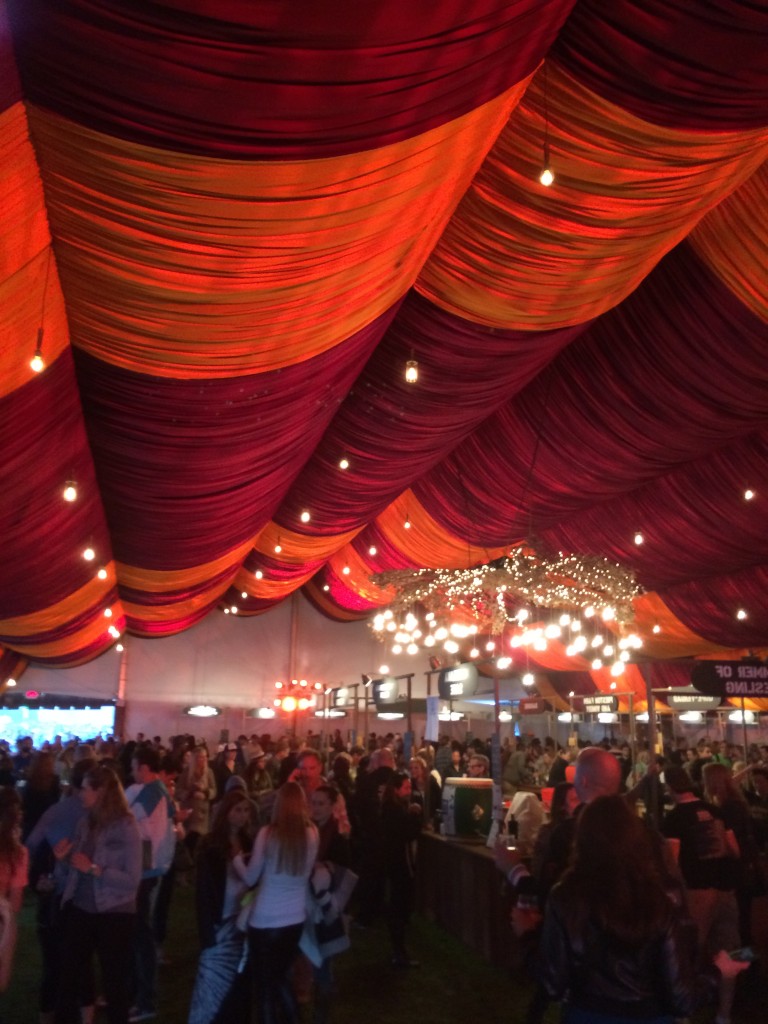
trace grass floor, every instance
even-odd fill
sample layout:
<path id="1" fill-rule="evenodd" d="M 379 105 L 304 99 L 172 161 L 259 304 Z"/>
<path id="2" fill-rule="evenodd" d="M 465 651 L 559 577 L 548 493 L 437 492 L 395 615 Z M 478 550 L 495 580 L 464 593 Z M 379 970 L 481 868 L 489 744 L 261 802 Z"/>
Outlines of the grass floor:
<path id="1" fill-rule="evenodd" d="M 388 937 L 383 926 L 354 932 L 352 949 L 336 958 L 334 968 L 338 995 L 331 1014 L 331 1024 L 375 1024 L 383 1018 L 416 1021 L 420 1024 L 516 1024 L 522 1022 L 533 985 L 529 979 L 492 967 L 465 946 L 419 916 L 413 918 L 409 940 L 412 955 L 420 960 L 421 968 L 401 972 L 390 967 Z M 179 888 L 175 891 L 167 952 L 173 963 L 160 969 L 158 1024 L 185 1024 L 196 968 L 198 949 L 192 902 L 192 888 Z M 37 1001 L 40 957 L 34 929 L 34 895 L 28 894 L 23 911 L 13 981 L 8 991 L 0 997 L 0 1024 L 33 1024 L 38 1020 Z M 764 1024 L 768 1019 L 768 992 L 763 964 L 748 984 L 742 985 L 733 1024 Z M 548 1024 L 559 1020 L 558 1008 L 552 1006 L 546 1018 Z M 696 1017 L 697 1024 L 712 1021 L 711 1011 Z"/>

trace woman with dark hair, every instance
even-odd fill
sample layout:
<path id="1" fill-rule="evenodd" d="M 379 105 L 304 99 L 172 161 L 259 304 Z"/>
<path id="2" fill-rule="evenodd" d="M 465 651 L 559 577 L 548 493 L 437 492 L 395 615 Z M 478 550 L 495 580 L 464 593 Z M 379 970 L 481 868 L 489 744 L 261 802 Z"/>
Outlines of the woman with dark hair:
<path id="1" fill-rule="evenodd" d="M 423 826 L 430 829 L 435 828 L 441 807 L 442 797 L 441 788 L 434 776 L 430 773 L 425 758 L 415 754 L 410 761 L 411 793 L 411 802 L 419 804 L 422 808 Z"/>
<path id="2" fill-rule="evenodd" d="M 244 952 L 245 938 L 236 925 L 245 884 L 233 865 L 236 856 L 250 854 L 254 840 L 250 828 L 252 817 L 252 803 L 243 791 L 233 788 L 220 800 L 210 832 L 200 841 L 197 852 L 196 901 L 198 931 L 202 947 L 189 1015 L 189 1024 L 210 1024 L 247 1019 L 249 994 L 245 975 L 237 973 Z"/>
<path id="3" fill-rule="evenodd" d="M 541 827 L 537 836 L 533 852 L 531 870 L 536 879 L 539 907 L 543 909 L 548 894 L 552 886 L 562 875 L 568 863 L 575 829 L 574 814 L 580 802 L 573 783 L 561 782 L 554 787 L 550 809 L 549 821 Z"/>
<path id="4" fill-rule="evenodd" d="M 562 1020 L 567 1024 L 670 1024 L 675 1017 L 689 1016 L 695 992 L 691 943 L 684 940 L 680 910 L 668 895 L 664 871 L 648 830 L 619 796 L 599 797 L 583 808 L 577 825 L 572 865 L 549 895 L 541 940 L 541 979 L 551 999 L 565 1002 Z"/>
<path id="5" fill-rule="evenodd" d="M 28 882 L 29 858 L 27 849 L 20 841 L 22 813 L 20 797 L 13 787 L 3 787 L 0 791 L 0 992 L 4 992 L 10 981 L 17 934 L 17 916 L 21 908 L 23 891 Z"/>
<path id="6" fill-rule="evenodd" d="M 27 837 L 47 809 L 58 802 L 61 795 L 60 782 L 55 770 L 55 757 L 50 751 L 40 751 L 34 757 L 29 770 L 22 798 L 23 812 L 22 841 L 26 842 Z"/>
<path id="7" fill-rule="evenodd" d="M 297 955 L 307 909 L 307 890 L 318 847 L 318 831 L 310 820 L 304 791 L 297 782 L 286 782 L 277 792 L 270 824 L 259 831 L 250 861 L 246 866 L 242 854 L 235 858 L 235 867 L 249 888 L 258 884 L 248 916 L 248 937 L 250 966 L 254 979 L 259 1024 L 297 1024 L 298 1006 L 289 975 L 291 966 Z"/>
<path id="8" fill-rule="evenodd" d="M 411 779 L 408 773 L 396 771 L 390 777 L 384 788 L 381 809 L 381 819 L 385 876 L 389 892 L 388 919 L 392 949 L 392 966 L 399 968 L 419 967 L 418 961 L 412 959 L 407 951 L 405 941 L 407 927 L 413 907 L 414 892 L 415 846 L 423 822 L 421 805 L 411 800 Z"/>
<path id="9" fill-rule="evenodd" d="M 254 750 L 251 758 L 245 770 L 244 777 L 248 794 L 253 800 L 258 800 L 260 796 L 271 791 L 274 787 L 272 777 L 266 766 L 267 761 L 266 755 L 261 747 L 257 746 Z"/>
<path id="10" fill-rule="evenodd" d="M 142 848 L 140 833 L 127 804 L 123 789 L 116 773 L 110 766 L 96 765 L 84 775 L 80 798 L 87 812 L 76 828 L 74 839 L 63 839 L 53 848 L 57 859 L 68 859 L 68 873 L 62 898 L 64 912 L 62 952 L 56 1022 L 66 1024 L 79 1018 L 80 976 L 95 952 L 99 959 L 108 1020 L 112 1024 L 127 1024 L 129 1014 L 131 967 L 133 959 L 137 892 L 141 878 Z"/>
<path id="11" fill-rule="evenodd" d="M 703 765 L 702 776 L 705 799 L 718 808 L 725 828 L 733 833 L 738 849 L 734 849 L 733 867 L 731 877 L 738 905 L 740 938 L 743 946 L 752 942 L 751 929 L 752 903 L 756 878 L 759 874 L 759 851 L 752 819 L 744 790 L 734 779 L 730 767 L 718 762 Z"/>

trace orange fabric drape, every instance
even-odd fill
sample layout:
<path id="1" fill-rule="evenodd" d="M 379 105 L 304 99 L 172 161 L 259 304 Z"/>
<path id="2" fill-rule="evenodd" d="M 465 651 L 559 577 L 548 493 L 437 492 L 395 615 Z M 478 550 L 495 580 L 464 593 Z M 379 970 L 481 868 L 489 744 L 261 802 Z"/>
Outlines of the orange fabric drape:
<path id="1" fill-rule="evenodd" d="M 313 536 L 292 531 L 271 521 L 263 529 L 256 540 L 254 547 L 257 557 L 260 553 L 269 559 L 277 557 L 274 550 L 279 541 L 282 550 L 279 554 L 280 562 L 292 566 L 307 566 L 305 573 L 290 576 L 287 580 L 271 579 L 268 570 L 258 580 L 251 571 L 242 567 L 235 581 L 235 586 L 253 597 L 268 599 L 282 599 L 308 581 L 317 572 L 317 567 L 350 542 L 360 531 L 361 527 L 337 535 Z"/>
<path id="2" fill-rule="evenodd" d="M 451 534 L 438 524 L 425 510 L 409 488 L 401 494 L 376 520 L 377 526 L 393 546 L 403 551 L 416 565 L 433 568 L 463 568 L 489 561 L 508 553 L 511 546 L 489 548 L 475 546 Z M 411 525 L 409 529 L 404 526 L 407 520 Z"/>
<path id="3" fill-rule="evenodd" d="M 768 156 L 768 130 L 733 132 L 685 132 L 647 123 L 598 96 L 550 60 L 539 72 L 499 138 L 419 278 L 416 288 L 440 307 L 478 323 L 495 327 L 546 330 L 584 322 L 614 307 L 634 289 L 667 251 L 683 239 L 699 219 L 751 175 Z M 549 189 L 539 183 L 545 133 L 549 140 L 555 184 Z"/>
<path id="4" fill-rule="evenodd" d="M 3 142 L 2 160 L 0 160 L 0 187 L 3 199 L 0 205 L 0 282 L 16 273 L 50 244 L 50 239 L 41 180 L 34 152 L 29 137 L 25 109 L 20 102 L 0 113 L 0 136 Z"/>
<path id="5" fill-rule="evenodd" d="M 528 78 L 493 101 L 422 136 L 376 150 L 313 161 L 242 161 L 204 158 L 143 146 L 100 134 L 36 108 L 29 109 L 33 135 L 40 142 L 49 189 L 48 200 L 69 301 L 70 323 L 75 343 L 105 361 L 153 375 L 184 377 L 226 376 L 286 366 L 325 351 L 382 315 L 408 290 L 489 148 L 527 85 Z"/>
<path id="6" fill-rule="evenodd" d="M 688 242 L 700 257 L 740 300 L 760 318 L 768 324 L 768 220 L 768 163 L 766 163 L 734 193 L 703 219 L 688 238 Z"/>

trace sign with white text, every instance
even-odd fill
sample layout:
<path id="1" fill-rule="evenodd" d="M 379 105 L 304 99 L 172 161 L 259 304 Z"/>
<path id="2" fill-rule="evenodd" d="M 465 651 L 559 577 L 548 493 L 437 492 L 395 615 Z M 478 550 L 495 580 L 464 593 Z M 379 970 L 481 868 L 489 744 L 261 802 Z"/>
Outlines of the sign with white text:
<path id="1" fill-rule="evenodd" d="M 717 708 L 720 704 L 721 700 L 720 696 L 703 694 L 694 689 L 689 690 L 667 691 L 662 695 L 671 709 L 679 711 L 698 711 L 703 712 Z"/>
<path id="2" fill-rule="evenodd" d="M 755 660 L 747 660 L 739 662 L 725 661 L 703 661 L 694 667 L 691 674 L 691 681 L 696 690 L 708 695 L 720 697 L 768 697 L 768 664 Z"/>
<path id="3" fill-rule="evenodd" d="M 607 694 L 598 694 L 583 697 L 583 709 L 585 713 L 594 714 L 605 712 L 616 712 L 618 708 L 618 700 L 615 695 Z"/>
<path id="4" fill-rule="evenodd" d="M 438 694 L 444 700 L 460 700 L 473 695 L 477 689 L 479 676 L 477 668 L 472 662 L 442 669 L 438 677 Z"/>

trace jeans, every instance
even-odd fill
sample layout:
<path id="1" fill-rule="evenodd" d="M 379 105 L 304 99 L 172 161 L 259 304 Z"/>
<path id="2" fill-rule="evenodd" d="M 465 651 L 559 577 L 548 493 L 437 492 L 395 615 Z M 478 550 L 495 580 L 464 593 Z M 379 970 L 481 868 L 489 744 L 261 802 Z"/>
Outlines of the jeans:
<path id="1" fill-rule="evenodd" d="M 303 928 L 303 923 L 277 928 L 249 928 L 248 935 L 250 960 L 255 988 L 255 999 L 259 1024 L 298 1024 L 298 1006 L 289 973 L 299 950 L 299 943 Z"/>
<path id="2" fill-rule="evenodd" d="M 148 1011 L 155 1009 L 155 999 L 157 964 L 157 956 L 152 924 L 153 897 L 156 893 L 159 881 L 158 877 L 142 879 L 138 889 L 134 962 L 135 966 L 135 1004 L 139 1009 Z"/>
<path id="3" fill-rule="evenodd" d="M 104 996 L 107 1002 L 106 1012 L 109 1024 L 127 1024 L 129 1007 L 130 973 L 129 968 L 133 950 L 135 930 L 135 915 L 131 913 L 106 912 L 102 913 L 91 913 L 68 904 L 64 913 L 58 993 L 55 1016 L 57 1024 L 79 1024 L 82 977 L 95 951 L 100 964 Z"/>

